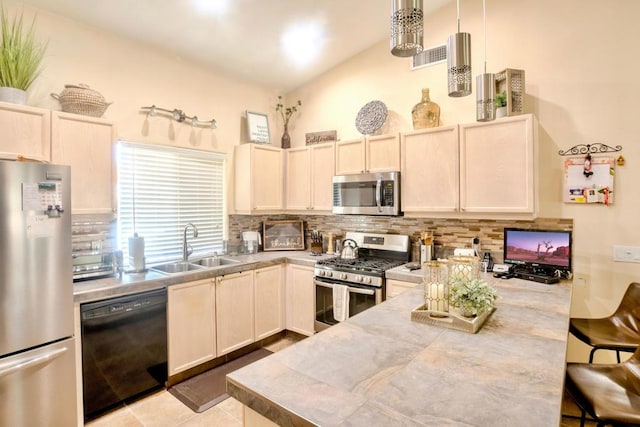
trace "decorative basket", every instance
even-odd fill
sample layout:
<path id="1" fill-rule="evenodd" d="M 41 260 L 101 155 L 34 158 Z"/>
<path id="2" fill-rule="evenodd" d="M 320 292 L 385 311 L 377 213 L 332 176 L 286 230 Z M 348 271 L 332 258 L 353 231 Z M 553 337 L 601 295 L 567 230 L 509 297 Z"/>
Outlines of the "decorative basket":
<path id="1" fill-rule="evenodd" d="M 60 102 L 63 112 L 66 112 L 95 117 L 101 117 L 107 108 L 112 103 L 107 103 L 102 95 L 85 84 L 77 85 L 65 85 L 65 89 L 59 94 L 51 93 L 52 97 Z"/>

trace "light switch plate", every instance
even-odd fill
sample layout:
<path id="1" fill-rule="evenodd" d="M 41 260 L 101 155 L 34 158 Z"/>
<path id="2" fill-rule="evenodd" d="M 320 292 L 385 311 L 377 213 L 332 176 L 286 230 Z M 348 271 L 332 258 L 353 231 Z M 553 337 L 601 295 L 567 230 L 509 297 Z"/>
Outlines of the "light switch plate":
<path id="1" fill-rule="evenodd" d="M 629 246 L 613 245 L 613 261 L 619 262 L 623 262 L 640 263 L 640 247 L 636 246 Z"/>

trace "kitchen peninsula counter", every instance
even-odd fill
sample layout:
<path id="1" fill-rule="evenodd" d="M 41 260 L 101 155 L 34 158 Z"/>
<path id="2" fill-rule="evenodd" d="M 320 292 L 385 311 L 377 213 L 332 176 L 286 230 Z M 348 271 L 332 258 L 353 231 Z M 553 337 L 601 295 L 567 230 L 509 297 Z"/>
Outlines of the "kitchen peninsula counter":
<path id="1" fill-rule="evenodd" d="M 548 285 L 516 279 L 498 280 L 489 275 L 485 278 L 498 290 L 497 308 L 477 335 L 411 321 L 409 313 L 423 303 L 423 290 L 419 286 L 292 346 L 227 375 L 227 392 L 256 412 L 280 425 L 419 426 L 558 426 L 560 422 L 572 284 L 566 281 L 556 285 Z"/>

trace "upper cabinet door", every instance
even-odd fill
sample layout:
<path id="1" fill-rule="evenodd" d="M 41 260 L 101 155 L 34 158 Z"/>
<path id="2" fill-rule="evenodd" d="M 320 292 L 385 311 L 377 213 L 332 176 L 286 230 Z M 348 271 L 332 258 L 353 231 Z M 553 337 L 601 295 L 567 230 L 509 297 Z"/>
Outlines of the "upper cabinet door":
<path id="1" fill-rule="evenodd" d="M 341 141 L 336 142 L 335 147 L 335 175 L 341 175 L 358 174 L 366 172 L 365 161 L 365 142 L 363 138 L 358 139 Z"/>
<path id="2" fill-rule="evenodd" d="M 370 136 L 366 137 L 366 170 L 371 173 L 380 172 L 400 171 L 400 142 L 397 134 L 395 135 L 390 135 Z"/>
<path id="3" fill-rule="evenodd" d="M 47 110 L 7 103 L 0 103 L 0 154 L 0 158 L 16 159 L 20 156 L 31 159 L 47 162 L 51 161 L 51 147 L 50 143 L 51 131 L 51 112 Z"/>
<path id="4" fill-rule="evenodd" d="M 536 215 L 536 191 L 537 181 L 536 162 L 537 150 L 534 117 L 530 114 L 499 119 L 489 123 L 474 123 L 460 126 L 460 148 L 461 186 L 460 190 L 461 210 L 467 212 L 525 213 Z"/>
<path id="5" fill-rule="evenodd" d="M 280 210 L 283 208 L 283 160 L 282 149 L 253 145 L 254 151 L 254 155 L 252 159 L 252 169 L 254 172 L 252 183 L 253 208 L 257 211 Z"/>
<path id="6" fill-rule="evenodd" d="M 286 208 L 289 210 L 308 210 L 310 207 L 311 185 L 310 163 L 311 152 L 309 148 L 306 147 L 302 148 L 292 148 L 285 151 L 286 155 L 287 178 L 286 179 Z"/>
<path id="7" fill-rule="evenodd" d="M 115 124 L 102 119 L 60 112 L 52 112 L 51 142 L 52 162 L 71 166 L 72 206 L 72 213 L 110 213 L 115 211 L 114 195 L 115 179 L 113 156 L 113 149 L 115 137 Z"/>
<path id="8" fill-rule="evenodd" d="M 283 167 L 284 161 L 282 149 L 250 143 L 236 146 L 234 153 L 235 199 L 234 203 L 236 214 L 247 214 L 277 212 L 283 209 L 284 202 Z"/>
<path id="9" fill-rule="evenodd" d="M 402 209 L 406 212 L 457 212 L 459 196 L 458 125 L 401 134 L 402 163 L 401 172 L 402 188 Z"/>
<path id="10" fill-rule="evenodd" d="M 311 208 L 315 211 L 331 211 L 333 202 L 333 177 L 335 174 L 335 143 L 323 143 L 311 147 L 311 166 L 310 170 L 311 178 L 311 193 L 312 197 L 311 204 Z"/>

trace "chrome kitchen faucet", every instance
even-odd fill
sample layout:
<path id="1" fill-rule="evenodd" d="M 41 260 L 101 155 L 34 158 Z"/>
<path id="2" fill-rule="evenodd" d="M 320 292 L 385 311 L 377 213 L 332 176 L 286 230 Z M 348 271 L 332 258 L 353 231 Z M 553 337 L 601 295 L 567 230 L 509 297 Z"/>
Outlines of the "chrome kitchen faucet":
<path id="1" fill-rule="evenodd" d="M 187 231 L 189 227 L 192 227 L 193 231 L 192 235 L 193 239 L 198 237 L 198 230 L 197 228 L 194 224 L 190 222 L 184 227 L 183 240 L 183 262 L 187 262 L 188 261 L 188 257 L 193 251 L 193 250 L 187 242 Z"/>

